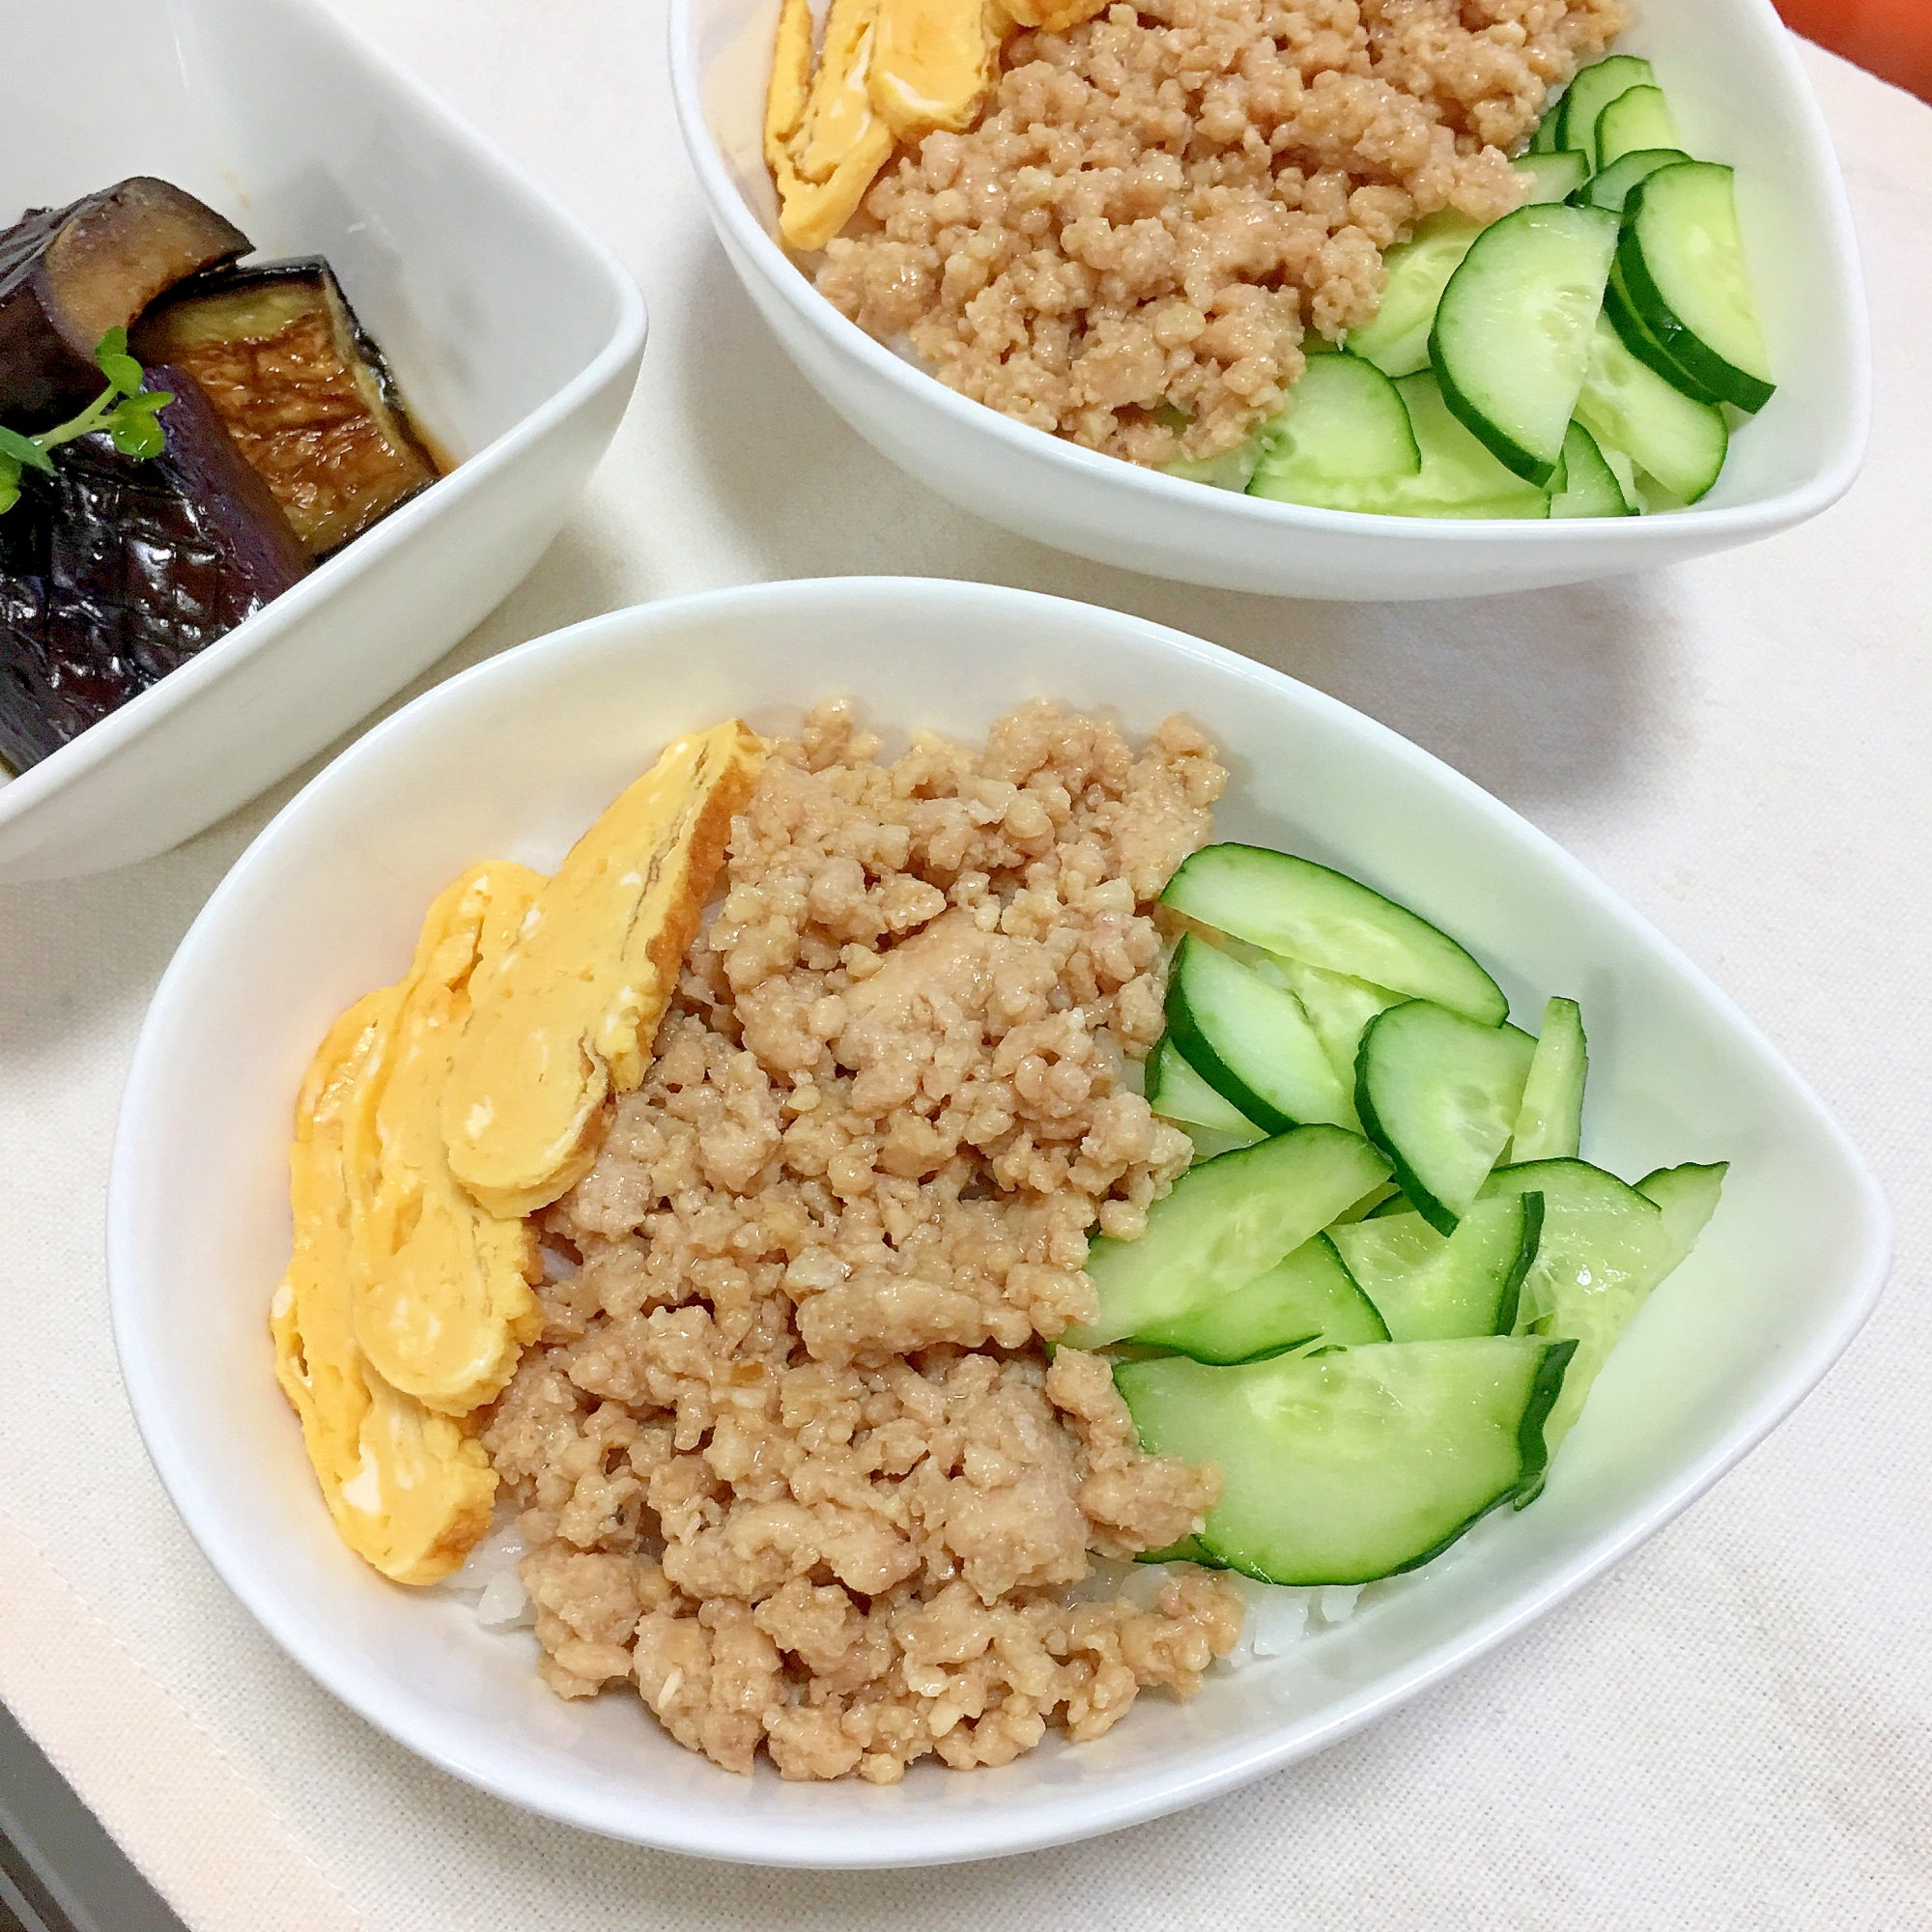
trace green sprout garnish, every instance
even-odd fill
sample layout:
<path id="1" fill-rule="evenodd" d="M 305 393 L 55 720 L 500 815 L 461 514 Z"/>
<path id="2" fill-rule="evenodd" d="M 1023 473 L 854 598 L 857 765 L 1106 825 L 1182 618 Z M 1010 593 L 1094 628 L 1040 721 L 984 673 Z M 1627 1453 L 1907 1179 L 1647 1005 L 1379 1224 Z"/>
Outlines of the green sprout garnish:
<path id="1" fill-rule="evenodd" d="M 128 351 L 126 328 L 114 327 L 101 338 L 94 356 L 109 386 L 74 418 L 30 437 L 0 425 L 0 515 L 14 507 L 19 497 L 22 471 L 30 469 L 52 474 L 51 451 L 61 445 L 96 431 L 107 431 L 121 455 L 146 460 L 162 454 L 166 439 L 156 412 L 175 400 L 171 392 L 142 392 L 143 368 Z"/>

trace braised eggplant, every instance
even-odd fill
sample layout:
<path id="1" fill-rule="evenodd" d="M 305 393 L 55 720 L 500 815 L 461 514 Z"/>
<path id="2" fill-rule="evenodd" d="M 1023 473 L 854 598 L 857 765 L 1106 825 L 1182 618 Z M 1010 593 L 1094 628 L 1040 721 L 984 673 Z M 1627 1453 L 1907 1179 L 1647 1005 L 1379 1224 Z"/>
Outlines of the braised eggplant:
<path id="1" fill-rule="evenodd" d="M 326 261 L 309 259 L 221 270 L 185 283 L 143 317 L 129 342 L 139 359 L 186 368 L 196 377 L 241 451 L 265 480 L 314 556 L 327 556 L 438 478 L 439 467 L 410 422 L 381 352 L 361 327 Z"/>
<path id="2" fill-rule="evenodd" d="M 244 459 L 189 370 L 150 366 L 148 388 L 171 391 L 176 399 L 160 411 L 165 452 L 149 460 L 122 456 L 105 434 L 89 435 L 64 446 L 52 475 L 29 474 L 18 505 L 0 520 L 0 754 L 18 771 L 35 763 L 200 651 L 306 575 L 312 560 L 269 487 Z"/>
<path id="3" fill-rule="evenodd" d="M 101 388 L 93 352 L 109 329 L 128 327 L 161 294 L 195 272 L 237 258 L 253 245 L 242 232 L 191 195 L 156 178 L 134 177 L 57 210 L 31 210 L 0 236 L 0 419 L 20 430 L 43 429 Z"/>

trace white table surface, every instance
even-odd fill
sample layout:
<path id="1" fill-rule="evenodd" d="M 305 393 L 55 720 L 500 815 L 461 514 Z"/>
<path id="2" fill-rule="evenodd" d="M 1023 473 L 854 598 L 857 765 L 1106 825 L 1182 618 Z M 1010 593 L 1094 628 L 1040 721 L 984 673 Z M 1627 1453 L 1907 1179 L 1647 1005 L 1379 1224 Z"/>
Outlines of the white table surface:
<path id="1" fill-rule="evenodd" d="M 719 1928 L 1322 1926 L 1532 1928 L 1802 1927 L 1899 1932 L 1932 1924 L 1932 1320 L 1928 1313 L 1932 911 L 1932 593 L 1927 577 L 1932 436 L 1932 111 L 1823 54 L 1806 54 L 1845 159 L 1872 287 L 1879 403 L 1870 463 L 1849 499 L 1803 530 L 1723 558 L 1597 587 L 1433 607 L 1291 604 L 1186 588 L 1086 564 L 1004 535 L 889 471 L 806 390 L 739 293 L 701 214 L 670 118 L 660 7 L 609 0 L 334 0 L 343 13 L 437 87 L 617 247 L 646 290 L 653 328 L 636 405 L 581 509 L 528 580 L 436 673 L 624 603 L 736 582 L 857 571 L 992 579 L 1126 608 L 1245 651 L 1361 706 L 1454 763 L 1572 848 L 1724 983 L 1840 1114 L 1881 1173 L 1899 1223 L 1890 1290 L 1842 1365 L 1773 1439 L 1672 1528 L 1527 1634 L 1367 1733 L 1228 1799 L 1109 1840 L 971 1868 L 845 1877 L 711 1866 L 575 1834 L 472 1792 L 390 1744 L 311 1684 L 249 1623 L 191 1545 L 152 1475 L 122 1395 L 105 1319 L 101 1199 L 118 1094 L 148 994 L 203 899 L 297 779 L 168 858 L 107 876 L 0 894 L 0 1693 L 196 1932 L 524 1932 Z"/>

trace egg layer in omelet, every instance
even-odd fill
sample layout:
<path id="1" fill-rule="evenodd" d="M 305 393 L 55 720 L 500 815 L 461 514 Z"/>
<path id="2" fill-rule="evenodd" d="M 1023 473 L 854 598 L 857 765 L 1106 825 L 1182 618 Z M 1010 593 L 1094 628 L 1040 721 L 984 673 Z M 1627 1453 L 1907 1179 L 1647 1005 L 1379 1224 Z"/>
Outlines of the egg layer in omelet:
<path id="1" fill-rule="evenodd" d="M 346 1544 L 388 1577 L 421 1585 L 453 1572 L 491 1524 L 497 1481 L 469 1420 L 500 1392 L 541 1327 L 537 1235 L 525 1216 L 572 1185 L 595 1155 L 611 1096 L 640 1085 L 656 1031 L 723 862 L 732 815 L 748 803 L 764 747 L 733 720 L 672 745 L 576 844 L 553 880 L 505 861 L 471 867 L 431 905 L 406 978 L 358 1001 L 330 1028 L 300 1087 L 290 1156 L 293 1252 L 270 1313 L 278 1380 L 296 1411 L 328 1511 Z"/>
<path id="2" fill-rule="evenodd" d="M 760 740 L 734 721 L 675 742 L 572 849 L 524 919 L 510 949 L 476 979 L 471 1009 L 442 1087 L 441 1117 L 451 1169 L 472 1197 L 498 1214 L 528 1214 L 556 1199 L 586 1172 L 601 1143 L 607 1100 L 640 1085 L 658 1026 L 724 854 L 732 816 L 748 803 L 764 752 Z"/>
<path id="3" fill-rule="evenodd" d="M 814 71 L 812 11 L 809 0 L 782 0 L 766 105 L 764 148 L 781 199 L 781 233 L 790 246 L 805 253 L 821 249 L 845 226 L 898 143 L 914 148 L 929 132 L 964 130 L 976 122 L 992 90 L 1001 46 L 1015 26 L 1060 32 L 1100 12 L 1107 0 L 831 0 Z"/>

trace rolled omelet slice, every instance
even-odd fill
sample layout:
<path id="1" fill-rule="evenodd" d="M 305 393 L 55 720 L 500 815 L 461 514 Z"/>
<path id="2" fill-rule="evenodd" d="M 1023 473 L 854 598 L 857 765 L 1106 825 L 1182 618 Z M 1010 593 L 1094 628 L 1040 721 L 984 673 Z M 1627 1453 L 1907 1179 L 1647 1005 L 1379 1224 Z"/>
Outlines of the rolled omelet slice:
<path id="1" fill-rule="evenodd" d="M 622 794 L 574 847 L 523 920 L 514 944 L 471 980 L 471 1006 L 442 1090 L 441 1121 L 450 1170 L 478 1205 L 497 1217 L 522 1217 L 554 1201 L 587 1171 L 602 1140 L 607 1100 L 640 1085 L 656 1031 L 724 856 L 731 819 L 748 802 L 763 758 L 763 743 L 736 720 L 670 744 L 651 770 Z"/>
<path id="2" fill-rule="evenodd" d="M 542 1277 L 535 1233 L 521 1219 L 494 1216 L 475 1203 L 448 1170 L 440 1107 L 454 1050 L 469 1012 L 471 977 L 506 952 L 546 880 L 524 867 L 501 861 L 478 866 L 456 880 L 434 901 L 376 1063 L 350 1088 L 343 1109 L 355 1338 L 370 1365 L 396 1390 L 443 1414 L 462 1415 L 497 1395 L 543 1323 L 532 1285 Z"/>
<path id="3" fill-rule="evenodd" d="M 345 1112 L 362 1083 L 379 1067 L 401 1005 L 401 990 L 392 986 L 357 1001 L 330 1029 L 299 1091 L 290 1160 L 294 1239 L 289 1270 L 276 1291 L 270 1313 L 277 1379 L 295 1410 L 329 1514 L 345 1543 L 380 1572 L 403 1584 L 430 1583 L 455 1570 L 491 1524 L 497 1480 L 480 1444 L 465 1435 L 457 1423 L 390 1387 L 372 1368 L 355 1337 L 350 1194 L 344 1165 Z"/>
<path id="4" fill-rule="evenodd" d="M 781 231 L 791 247 L 808 253 L 824 247 L 851 217 L 895 148 L 894 129 L 878 109 L 869 91 L 879 0 L 832 0 L 815 74 L 810 75 L 811 17 L 808 0 L 782 0 L 765 119 L 765 150 L 781 198 Z"/>
<path id="5" fill-rule="evenodd" d="M 962 130 L 974 124 L 991 87 L 1000 43 L 1011 24 L 1006 13 L 986 0 L 879 0 L 873 52 L 867 79 L 869 97 L 896 136 L 910 143 L 936 129 Z"/>

